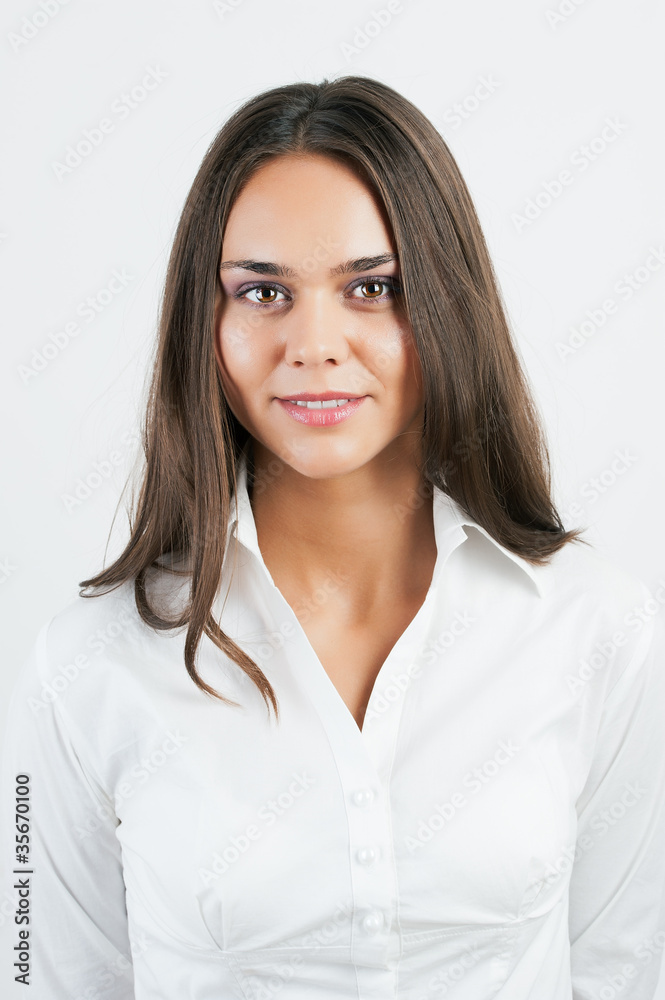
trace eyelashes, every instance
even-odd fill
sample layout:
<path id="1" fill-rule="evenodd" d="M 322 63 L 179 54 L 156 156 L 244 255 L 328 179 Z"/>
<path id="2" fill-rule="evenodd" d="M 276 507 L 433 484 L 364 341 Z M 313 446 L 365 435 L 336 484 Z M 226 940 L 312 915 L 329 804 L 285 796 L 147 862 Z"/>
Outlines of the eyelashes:
<path id="1" fill-rule="evenodd" d="M 368 302 L 387 302 L 392 296 L 401 294 L 402 288 L 399 279 L 393 276 L 379 277 L 370 276 L 360 279 L 352 285 L 350 291 L 366 285 L 381 285 L 389 288 L 389 293 L 378 296 L 351 296 L 359 301 Z M 231 296 L 236 300 L 246 300 L 249 305 L 260 309 L 264 309 L 280 303 L 275 300 L 271 302 L 256 302 L 246 298 L 249 293 L 258 290 L 271 290 L 284 294 L 288 294 L 281 286 L 268 280 L 256 282 L 250 286 L 242 287 Z"/>

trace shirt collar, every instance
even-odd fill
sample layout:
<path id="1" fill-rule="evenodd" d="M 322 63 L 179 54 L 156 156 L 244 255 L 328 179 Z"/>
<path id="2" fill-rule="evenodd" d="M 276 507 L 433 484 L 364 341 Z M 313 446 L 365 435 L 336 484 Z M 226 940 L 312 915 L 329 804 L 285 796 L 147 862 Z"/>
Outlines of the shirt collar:
<path id="1" fill-rule="evenodd" d="M 470 535 L 467 528 L 475 529 L 480 533 L 529 577 L 542 598 L 548 595 L 551 584 L 551 568 L 549 564 L 534 565 L 494 539 L 488 531 L 469 516 L 454 499 L 435 485 L 433 491 L 433 511 L 437 557 L 433 578 L 435 584 L 449 554 Z M 237 469 L 237 518 L 235 512 L 235 498 L 233 498 L 227 534 L 227 545 L 233 532 L 237 540 L 256 556 L 269 574 L 259 547 L 257 531 L 248 491 L 248 441 L 240 453 Z"/>

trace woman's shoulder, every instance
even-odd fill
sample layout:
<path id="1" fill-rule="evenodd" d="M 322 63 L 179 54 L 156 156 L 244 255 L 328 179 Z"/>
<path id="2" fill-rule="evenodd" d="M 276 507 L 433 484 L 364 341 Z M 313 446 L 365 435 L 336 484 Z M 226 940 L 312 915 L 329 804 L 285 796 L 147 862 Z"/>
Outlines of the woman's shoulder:
<path id="1" fill-rule="evenodd" d="M 182 658 L 182 640 L 168 641 L 184 633 L 186 625 L 174 630 L 158 630 L 146 623 L 141 616 L 137 606 L 134 581 L 130 580 L 112 589 L 88 591 L 92 596 L 78 594 L 60 607 L 39 629 L 17 678 L 16 686 L 44 706 L 57 701 L 62 708 L 72 707 L 80 701 L 90 705 L 98 698 L 122 691 L 127 684 L 134 686 L 141 673 L 148 671 L 157 660 L 166 667 L 167 660 Z M 179 602 L 172 599 L 181 594 L 182 585 L 177 577 L 168 584 L 148 585 L 151 604 L 157 611 L 173 611 Z"/>
<path id="2" fill-rule="evenodd" d="M 598 594 L 640 595 L 646 588 L 646 583 L 638 574 L 621 565 L 618 560 L 602 552 L 592 543 L 580 540 L 568 542 L 553 554 L 547 565 L 553 581 L 559 588 L 574 588 L 583 592 L 589 589 Z"/>
<path id="3" fill-rule="evenodd" d="M 111 646 L 129 633 L 137 633 L 145 627 L 137 608 L 133 581 L 128 581 L 113 589 L 91 591 L 86 594 L 79 593 L 61 606 L 42 627 L 41 632 L 49 660 L 54 662 L 86 656 L 107 646 Z"/>
<path id="4" fill-rule="evenodd" d="M 640 575 L 619 564 L 617 560 L 605 554 L 593 545 L 577 541 L 568 543 L 552 555 L 549 562 L 537 568 L 536 574 L 542 569 L 543 577 L 546 581 L 548 595 L 556 606 L 575 606 L 588 609 L 588 613 L 607 622 L 607 627 L 616 622 L 618 627 L 635 627 L 635 623 L 641 621 L 644 625 L 665 607 L 665 580 L 647 583 Z"/>
<path id="5" fill-rule="evenodd" d="M 80 592 L 60 608 L 42 627 L 47 633 L 47 644 L 51 655 L 58 658 L 88 651 L 101 652 L 107 646 L 121 645 L 124 640 L 148 641 L 151 636 L 156 637 L 158 633 L 143 620 L 137 605 L 135 580 L 131 579 L 111 589 L 92 588 L 84 593 Z M 149 570 L 145 575 L 144 587 L 150 608 L 160 614 L 168 617 L 182 610 L 186 589 L 184 577 L 161 571 Z"/>

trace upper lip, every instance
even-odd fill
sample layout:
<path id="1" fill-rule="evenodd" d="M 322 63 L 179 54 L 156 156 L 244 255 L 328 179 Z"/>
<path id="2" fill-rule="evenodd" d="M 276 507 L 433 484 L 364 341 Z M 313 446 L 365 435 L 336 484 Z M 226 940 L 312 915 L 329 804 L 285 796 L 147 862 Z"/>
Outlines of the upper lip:
<path id="1" fill-rule="evenodd" d="M 326 401 L 336 399 L 351 399 L 362 398 L 357 394 L 350 393 L 343 391 L 330 391 L 322 393 L 309 393 L 303 392 L 278 398 L 285 400 L 316 401 Z"/>

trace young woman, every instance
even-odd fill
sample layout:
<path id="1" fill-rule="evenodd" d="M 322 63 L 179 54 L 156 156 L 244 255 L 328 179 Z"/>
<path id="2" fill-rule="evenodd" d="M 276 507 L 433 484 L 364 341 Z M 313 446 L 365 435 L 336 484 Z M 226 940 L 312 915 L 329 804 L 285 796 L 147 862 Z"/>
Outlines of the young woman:
<path id="1" fill-rule="evenodd" d="M 665 697 L 662 620 L 645 585 L 613 567 L 561 523 L 551 497 L 546 446 L 511 337 L 488 253 L 467 188 L 441 135 L 412 103 L 375 79 L 352 77 L 279 87 L 250 99 L 226 122 L 206 154 L 182 213 L 166 278 L 158 349 L 144 431 L 145 471 L 126 549 L 43 628 L 14 688 L 5 749 L 5 800 L 29 802 L 29 850 L 14 846 L 14 813 L 5 820 L 14 871 L 29 868 L 34 891 L 28 943 L 39 997 L 153 1000 L 260 998 L 543 1000 L 655 997 L 663 941 L 665 743 L 661 731 Z"/>

